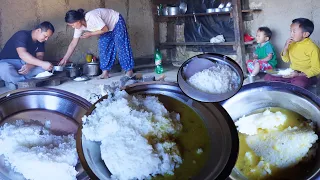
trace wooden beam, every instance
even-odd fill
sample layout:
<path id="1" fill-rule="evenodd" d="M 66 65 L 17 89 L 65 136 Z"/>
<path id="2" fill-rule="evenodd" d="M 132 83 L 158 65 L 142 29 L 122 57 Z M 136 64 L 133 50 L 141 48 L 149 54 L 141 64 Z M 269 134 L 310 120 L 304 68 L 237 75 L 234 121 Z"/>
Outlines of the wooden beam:
<path id="1" fill-rule="evenodd" d="M 250 9 L 249 4 L 249 0 L 241 0 L 241 8 L 244 9 Z"/>
<path id="2" fill-rule="evenodd" d="M 176 35 L 175 30 L 175 22 L 168 22 L 167 25 L 167 36 L 166 41 L 169 42 L 174 42 L 175 40 Z M 176 57 L 176 47 L 167 51 L 168 53 L 167 61 L 168 60 L 169 60 L 173 61 Z"/>
<path id="3" fill-rule="evenodd" d="M 241 4 L 241 0 L 232 0 L 233 8 L 233 16 L 234 24 L 235 42 L 235 49 L 237 53 L 237 62 L 241 67 L 243 71 L 244 75 L 246 75 L 246 58 L 245 53 L 244 34 L 244 26 L 243 22 Z"/>
<path id="4" fill-rule="evenodd" d="M 159 24 L 157 10 L 157 6 L 156 4 L 152 4 L 152 12 L 153 16 L 154 28 L 154 44 L 156 48 L 159 48 L 160 40 L 160 35 Z"/>
<path id="5" fill-rule="evenodd" d="M 178 0 L 152 0 L 152 3 L 157 5 L 158 4 L 173 4 L 178 3 Z"/>

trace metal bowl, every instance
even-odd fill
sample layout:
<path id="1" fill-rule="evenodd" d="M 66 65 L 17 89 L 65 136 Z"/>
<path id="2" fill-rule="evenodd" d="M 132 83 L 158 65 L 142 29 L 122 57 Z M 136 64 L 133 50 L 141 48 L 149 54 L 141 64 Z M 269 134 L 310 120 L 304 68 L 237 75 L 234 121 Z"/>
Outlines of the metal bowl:
<path id="1" fill-rule="evenodd" d="M 179 86 L 184 93 L 190 97 L 196 100 L 203 102 L 219 102 L 229 98 L 238 92 L 241 87 L 243 83 L 243 73 L 239 65 L 235 61 L 228 57 L 223 55 L 210 53 L 206 54 L 203 54 L 195 56 L 183 63 L 178 72 L 177 78 Z M 236 88 L 231 91 L 225 93 L 219 94 L 213 94 L 204 92 L 197 89 L 191 86 L 187 81 L 190 77 L 196 73 L 208 68 L 212 67 L 215 63 L 219 63 L 227 65 L 237 74 L 238 78 L 238 84 Z"/>
<path id="2" fill-rule="evenodd" d="M 304 89 L 290 84 L 278 82 L 258 82 L 249 84 L 242 87 L 240 91 L 233 97 L 221 103 L 226 110 L 234 121 L 245 115 L 249 114 L 256 110 L 263 108 L 270 107 L 279 107 L 287 109 L 298 113 L 303 116 L 307 119 L 313 120 L 317 126 L 317 131 L 318 137 L 320 130 L 320 98 L 314 94 Z M 309 167 L 305 167 L 300 170 L 304 172 L 303 177 L 295 176 L 287 179 L 320 179 L 320 148 L 318 148 L 315 163 Z M 242 176 L 236 168 L 231 172 L 230 178 L 234 180 L 245 180 L 246 178 Z M 319 144 L 319 139 L 317 143 Z"/>
<path id="3" fill-rule="evenodd" d="M 162 9 L 162 15 L 164 16 L 168 16 L 168 9 L 169 8 L 165 7 Z"/>
<path id="4" fill-rule="evenodd" d="M 185 14 L 187 11 L 187 4 L 183 2 L 180 2 L 179 7 L 179 9 L 181 14 Z"/>
<path id="5" fill-rule="evenodd" d="M 206 13 L 209 13 L 220 12 L 223 10 L 219 8 L 208 8 L 210 9 L 206 9 Z"/>
<path id="6" fill-rule="evenodd" d="M 222 12 L 230 12 L 231 11 L 231 7 L 224 7 L 226 8 L 222 8 Z"/>
<path id="7" fill-rule="evenodd" d="M 48 88 L 36 88 L 32 89 L 25 89 L 12 91 L 1 95 L 0 98 L 0 125 L 17 120 L 31 121 L 29 119 L 38 120 L 43 123 L 47 120 L 51 120 L 51 130 L 56 133 L 61 134 L 69 134 L 71 133 L 76 134 L 81 118 L 87 111 L 91 107 L 91 103 L 80 97 L 70 93 L 61 90 Z M 21 175 L 14 172 L 1 164 L 0 169 L 0 180 L 17 180 L 24 179 Z M 84 180 L 89 178 L 79 162 L 75 169 L 79 172 L 77 176 L 77 180 Z M 1 159 L 1 163 L 3 163 L 3 159 Z"/>
<path id="8" fill-rule="evenodd" d="M 64 70 L 64 67 L 62 66 L 54 66 L 53 70 L 54 68 L 54 71 L 56 71 L 60 72 Z"/>
<path id="9" fill-rule="evenodd" d="M 177 7 L 171 6 L 173 7 L 169 6 L 167 7 L 168 13 L 169 16 L 178 15 L 179 13 L 179 7 Z"/>
<path id="10" fill-rule="evenodd" d="M 185 117 L 183 112 L 190 111 L 194 111 L 199 115 L 197 119 L 202 120 L 208 130 L 210 141 L 210 151 L 208 159 L 206 163 L 199 173 L 199 174 L 191 178 L 192 179 L 210 180 L 213 179 L 226 179 L 229 175 L 236 162 L 239 145 L 237 133 L 235 126 L 230 117 L 222 107 L 217 103 L 202 103 L 194 101 L 185 95 L 179 88 L 176 83 L 158 82 L 146 82 L 131 85 L 126 88 L 126 91 L 130 94 L 134 95 L 138 94 L 149 95 L 155 95 L 159 96 L 159 100 L 163 102 L 166 108 L 170 111 L 174 111 L 180 113 L 182 122 Z M 93 179 L 110 179 L 110 175 L 111 175 L 106 166 L 101 158 L 100 149 L 100 145 L 99 143 L 86 140 L 81 131 L 82 127 L 79 127 L 77 138 L 77 148 L 81 163 L 92 180 Z M 86 115 L 90 115 L 95 108 L 94 104 Z M 106 96 L 97 101 L 99 102 L 108 97 Z"/>
<path id="11" fill-rule="evenodd" d="M 78 66 L 67 66 L 66 68 L 65 66 L 67 77 L 74 78 L 82 75 L 81 69 L 83 69 Z"/>

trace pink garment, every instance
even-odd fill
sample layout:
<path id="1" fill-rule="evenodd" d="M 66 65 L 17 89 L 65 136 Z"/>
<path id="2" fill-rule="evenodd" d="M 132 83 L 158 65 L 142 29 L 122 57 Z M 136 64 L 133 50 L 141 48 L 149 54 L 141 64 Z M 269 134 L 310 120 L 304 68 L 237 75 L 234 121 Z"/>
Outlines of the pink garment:
<path id="1" fill-rule="evenodd" d="M 304 88 L 308 88 L 308 87 L 317 83 L 317 77 L 314 77 L 308 78 L 305 76 L 299 76 L 292 78 L 286 78 L 273 76 L 269 74 L 266 74 L 264 78 L 265 81 L 279 81 L 293 84 L 294 85 Z"/>

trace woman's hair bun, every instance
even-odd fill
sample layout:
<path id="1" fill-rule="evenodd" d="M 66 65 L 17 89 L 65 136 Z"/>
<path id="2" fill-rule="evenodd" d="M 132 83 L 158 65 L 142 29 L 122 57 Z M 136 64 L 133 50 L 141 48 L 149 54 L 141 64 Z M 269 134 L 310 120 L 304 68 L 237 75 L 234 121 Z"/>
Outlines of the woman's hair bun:
<path id="1" fill-rule="evenodd" d="M 84 9 L 78 9 L 77 11 L 82 14 L 84 14 Z"/>

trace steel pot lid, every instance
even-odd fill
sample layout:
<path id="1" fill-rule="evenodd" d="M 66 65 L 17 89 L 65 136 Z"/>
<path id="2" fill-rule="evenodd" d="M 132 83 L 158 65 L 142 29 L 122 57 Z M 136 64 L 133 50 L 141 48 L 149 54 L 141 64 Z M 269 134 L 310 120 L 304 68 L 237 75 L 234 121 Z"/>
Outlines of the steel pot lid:
<path id="1" fill-rule="evenodd" d="M 90 65 L 99 65 L 99 63 L 97 62 L 91 62 L 86 64 Z"/>
<path id="2" fill-rule="evenodd" d="M 239 91 L 243 83 L 244 76 L 242 71 L 239 65 L 235 61 L 228 57 L 220 54 L 208 53 L 207 54 L 203 54 L 195 56 L 183 63 L 179 70 L 177 75 L 177 79 L 179 86 L 184 93 L 188 96 L 198 101 L 205 102 L 219 102 L 227 99 L 231 97 Z M 232 90 L 225 93 L 213 94 L 202 91 L 195 88 L 188 83 L 186 80 L 196 73 L 214 66 L 215 63 L 224 64 L 231 68 L 236 74 L 238 78 L 237 83 L 236 81 L 235 86 Z M 202 82 L 205 83 L 207 82 Z"/>
<path id="3" fill-rule="evenodd" d="M 229 99 L 224 101 L 220 103 L 228 113 L 234 121 L 238 120 L 241 116 L 249 114 L 259 109 L 270 107 L 279 107 L 293 111 L 303 116 L 307 119 L 312 120 L 316 125 L 317 129 L 317 133 L 319 136 L 320 128 L 320 97 L 305 89 L 288 83 L 276 82 L 257 82 L 249 84 L 243 86 L 238 93 Z M 314 166 L 311 168 L 305 168 L 300 171 L 306 171 L 299 175 L 304 177 L 295 177 L 295 179 L 306 179 L 310 180 L 312 179 L 316 180 L 320 178 L 320 148 L 317 149 L 315 160 L 317 159 Z M 234 180 L 245 180 L 246 178 L 241 175 L 236 168 L 231 172 L 230 178 Z M 319 145 L 319 140 L 317 142 Z"/>
<path id="4" fill-rule="evenodd" d="M 145 82 L 129 85 L 125 90 L 130 94 L 135 95 L 139 94 L 146 95 L 158 95 L 166 98 L 168 103 L 164 103 L 167 109 L 171 105 L 170 100 L 174 100 L 185 105 L 200 116 L 208 131 L 208 134 L 210 138 L 210 150 L 209 157 L 203 168 L 201 170 L 197 175 L 191 178 L 197 180 L 226 179 L 232 171 L 237 159 L 239 148 L 239 141 L 236 128 L 232 120 L 226 111 L 222 107 L 219 103 L 202 103 L 191 99 L 182 92 L 176 83 L 160 82 Z M 110 173 L 100 156 L 99 143 L 88 141 L 86 140 L 81 131 L 81 127 L 80 126 L 77 135 L 77 148 L 80 160 L 84 168 L 92 180 L 93 179 L 109 179 L 111 174 Z M 94 110 L 95 106 L 93 105 L 86 115 L 89 115 Z M 98 100 L 99 102 L 108 97 L 106 96 Z M 183 118 L 183 114 L 181 114 L 181 118 Z"/>

